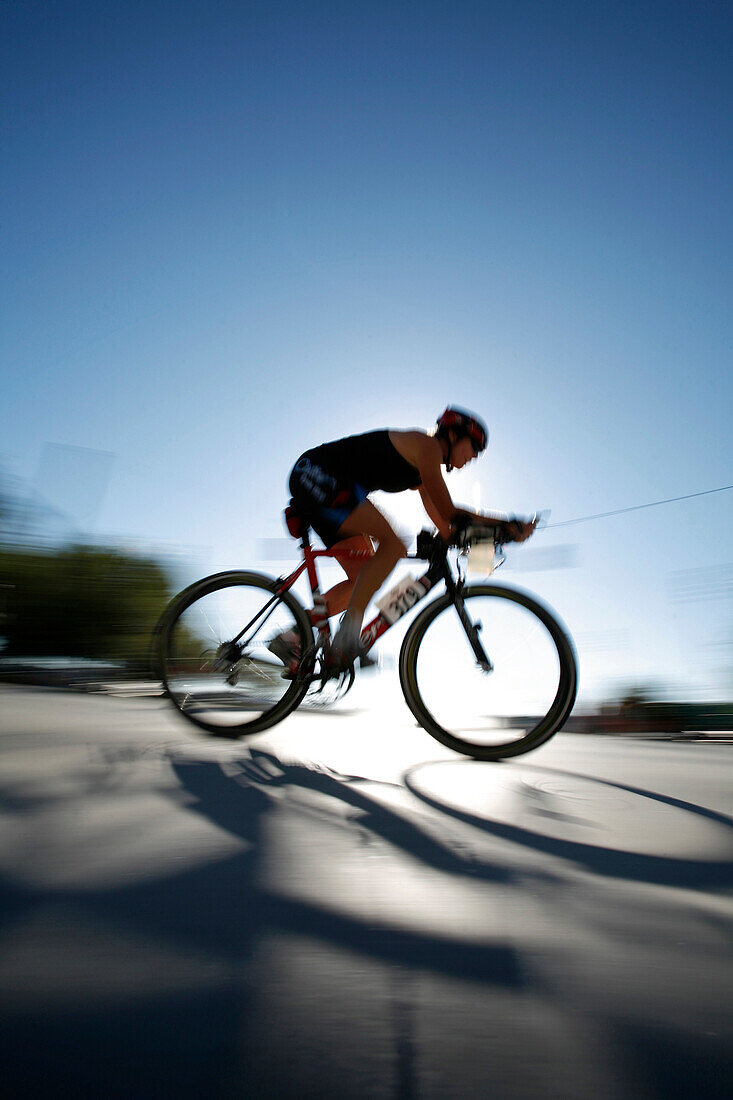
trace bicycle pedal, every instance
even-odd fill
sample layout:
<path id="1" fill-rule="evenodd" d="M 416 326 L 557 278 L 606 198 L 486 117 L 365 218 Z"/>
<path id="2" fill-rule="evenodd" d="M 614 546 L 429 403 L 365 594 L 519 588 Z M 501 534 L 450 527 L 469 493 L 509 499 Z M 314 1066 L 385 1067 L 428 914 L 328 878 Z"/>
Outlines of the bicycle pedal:
<path id="1" fill-rule="evenodd" d="M 324 670 L 331 675 L 344 674 L 354 669 L 355 663 L 359 657 L 359 653 L 355 653 L 351 658 L 347 658 L 344 654 L 339 651 L 335 654 L 331 651 L 325 654 L 324 663 Z"/>

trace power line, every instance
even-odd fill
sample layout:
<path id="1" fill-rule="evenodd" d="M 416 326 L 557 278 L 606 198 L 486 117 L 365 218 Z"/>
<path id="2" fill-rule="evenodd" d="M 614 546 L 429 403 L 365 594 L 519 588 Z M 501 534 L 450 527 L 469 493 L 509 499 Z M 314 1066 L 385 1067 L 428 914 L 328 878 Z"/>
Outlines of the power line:
<path id="1" fill-rule="evenodd" d="M 565 521 L 548 524 L 547 528 L 559 527 L 581 523 L 601 518 L 605 518 L 625 513 L 703 496 L 727 491 L 733 489 L 733 484 L 717 488 L 639 505 L 596 514 Z"/>

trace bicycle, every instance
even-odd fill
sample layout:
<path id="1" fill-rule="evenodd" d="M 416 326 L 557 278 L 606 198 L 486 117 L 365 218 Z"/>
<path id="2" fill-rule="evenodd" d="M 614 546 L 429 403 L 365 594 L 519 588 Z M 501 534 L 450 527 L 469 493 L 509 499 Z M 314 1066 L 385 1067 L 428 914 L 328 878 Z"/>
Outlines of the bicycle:
<path id="1" fill-rule="evenodd" d="M 526 753 L 549 740 L 566 721 L 575 702 L 578 669 L 573 644 L 565 628 L 548 608 L 524 590 L 494 583 L 466 583 L 472 554 L 483 550 L 503 561 L 500 528 L 467 526 L 448 544 L 426 530 L 418 536 L 416 553 L 407 557 L 429 563 L 424 576 L 403 580 L 377 602 L 378 614 L 361 629 L 361 652 L 365 654 L 397 622 L 443 582 L 446 590 L 419 613 L 404 635 L 399 658 L 399 676 L 404 697 L 419 725 L 447 747 L 476 759 L 496 760 Z M 301 562 L 286 576 L 275 579 L 256 572 L 231 571 L 214 574 L 191 585 L 172 600 L 156 628 L 156 651 L 165 694 L 189 721 L 217 737 L 238 738 L 258 733 L 279 723 L 298 706 L 313 687 L 319 692 L 335 677 L 328 661 L 331 634 L 316 567 L 317 558 L 345 559 L 369 556 L 367 551 L 312 548 L 307 520 L 287 509 L 286 520 L 290 533 L 300 540 Z M 300 642 L 300 658 L 289 669 L 267 648 L 283 631 L 294 631 Z M 313 599 L 315 627 L 292 589 L 305 572 Z M 354 681 L 354 665 L 339 675 L 338 688 L 347 692 Z M 485 650 L 482 637 L 490 637 L 491 657 Z"/>

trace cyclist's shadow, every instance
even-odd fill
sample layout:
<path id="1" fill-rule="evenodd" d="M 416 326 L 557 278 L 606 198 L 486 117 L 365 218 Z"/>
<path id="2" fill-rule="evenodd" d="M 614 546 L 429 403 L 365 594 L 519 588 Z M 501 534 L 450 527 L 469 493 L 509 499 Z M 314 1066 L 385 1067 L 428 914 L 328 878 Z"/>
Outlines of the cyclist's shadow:
<path id="1" fill-rule="evenodd" d="M 316 792 L 350 807 L 353 812 L 345 818 L 348 825 L 357 829 L 365 841 L 378 837 L 436 870 L 504 884 L 515 878 L 511 870 L 477 858 L 473 850 L 449 837 L 440 840 L 414 810 L 400 813 L 355 785 L 362 782 L 377 785 L 377 781 L 361 776 L 347 775 L 301 763 L 284 761 L 269 751 L 252 750 L 247 756 L 226 766 L 226 771 L 210 761 L 192 761 L 189 756 L 171 762 L 176 775 L 186 790 L 197 797 L 196 809 L 211 821 L 235 835 L 252 843 L 262 839 L 258 823 L 261 814 L 283 798 L 294 808 L 298 807 L 297 798 L 286 798 L 299 790 Z M 402 789 L 402 785 L 378 783 L 379 787 L 390 786 Z M 333 820 L 344 821 L 343 817 L 334 815 Z"/>
<path id="2" fill-rule="evenodd" d="M 478 859 L 468 846 L 431 836 L 427 817 L 422 824 L 413 808 L 401 814 L 355 786 L 360 782 L 376 782 L 360 776 L 348 776 L 282 760 L 271 752 L 253 750 L 238 760 L 222 763 L 171 756 L 170 764 L 186 793 L 196 799 L 188 807 L 248 844 L 247 923 L 250 938 L 270 928 L 306 934 L 381 961 L 422 968 L 464 979 L 516 987 L 524 983 L 513 946 L 500 942 L 477 943 L 455 934 L 373 924 L 347 908 L 298 898 L 286 887 L 273 892 L 261 886 L 261 871 L 277 866 L 278 853 L 271 844 L 266 815 L 279 809 L 315 815 L 339 828 L 356 829 L 365 843 L 376 837 L 435 870 L 503 886 L 516 880 L 514 870 Z M 316 792 L 326 796 L 322 807 L 297 800 L 299 791 Z M 346 817 L 327 805 L 334 798 L 354 811 Z M 302 829 L 291 834 L 297 845 Z"/>

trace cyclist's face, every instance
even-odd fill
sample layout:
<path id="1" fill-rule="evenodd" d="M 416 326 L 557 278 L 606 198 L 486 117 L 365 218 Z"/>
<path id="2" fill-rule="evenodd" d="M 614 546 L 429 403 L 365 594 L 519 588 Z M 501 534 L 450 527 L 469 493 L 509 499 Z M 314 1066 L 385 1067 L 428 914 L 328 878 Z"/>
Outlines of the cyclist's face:
<path id="1" fill-rule="evenodd" d="M 460 469 L 476 458 L 477 454 L 469 437 L 464 436 L 456 441 L 453 445 L 451 453 L 451 464 L 455 469 Z"/>

